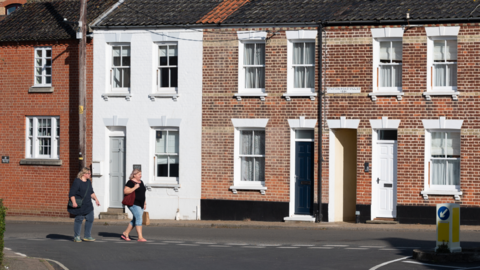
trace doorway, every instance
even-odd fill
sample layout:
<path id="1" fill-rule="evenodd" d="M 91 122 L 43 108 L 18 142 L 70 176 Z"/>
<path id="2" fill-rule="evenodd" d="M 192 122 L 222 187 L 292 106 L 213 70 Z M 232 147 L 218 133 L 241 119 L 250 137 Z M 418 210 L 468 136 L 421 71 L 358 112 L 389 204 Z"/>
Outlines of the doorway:
<path id="1" fill-rule="evenodd" d="M 125 183 L 125 137 L 110 137 L 110 201 L 110 208 L 123 208 L 122 202 L 123 198 L 123 191 Z"/>
<path id="2" fill-rule="evenodd" d="M 374 165 L 375 174 L 373 176 L 372 192 L 375 197 L 374 201 L 375 217 L 390 218 L 396 218 L 397 190 L 397 130 L 378 130 L 377 133 L 376 150 L 376 155 Z"/>
<path id="3" fill-rule="evenodd" d="M 312 210 L 314 183 L 314 142 L 309 140 L 313 140 L 313 130 L 296 130 L 295 155 L 295 215 L 312 215 Z"/>

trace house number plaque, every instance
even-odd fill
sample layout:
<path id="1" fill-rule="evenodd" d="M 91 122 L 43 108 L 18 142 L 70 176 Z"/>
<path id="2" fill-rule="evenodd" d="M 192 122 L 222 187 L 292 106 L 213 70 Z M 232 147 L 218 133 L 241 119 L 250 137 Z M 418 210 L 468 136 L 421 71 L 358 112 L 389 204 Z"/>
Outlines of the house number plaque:
<path id="1" fill-rule="evenodd" d="M 9 163 L 9 156 L 2 156 L 2 163 Z"/>

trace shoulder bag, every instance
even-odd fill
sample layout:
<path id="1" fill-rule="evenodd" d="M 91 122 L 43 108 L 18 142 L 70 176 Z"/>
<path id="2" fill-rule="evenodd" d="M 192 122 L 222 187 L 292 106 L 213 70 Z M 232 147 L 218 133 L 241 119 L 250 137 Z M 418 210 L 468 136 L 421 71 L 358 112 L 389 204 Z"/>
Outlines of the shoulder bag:
<path id="1" fill-rule="evenodd" d="M 135 191 L 134 191 L 129 194 L 125 195 L 123 200 L 122 203 L 124 205 L 128 206 L 132 206 L 134 204 L 135 198 Z"/>
<path id="2" fill-rule="evenodd" d="M 84 199 L 86 196 L 89 190 L 90 186 L 89 184 L 88 186 L 85 193 L 84 197 L 81 199 L 75 198 L 77 204 L 77 208 L 76 209 L 81 207 L 82 204 Z M 73 204 L 70 198 L 69 197 L 68 206 L 74 209 Z"/>

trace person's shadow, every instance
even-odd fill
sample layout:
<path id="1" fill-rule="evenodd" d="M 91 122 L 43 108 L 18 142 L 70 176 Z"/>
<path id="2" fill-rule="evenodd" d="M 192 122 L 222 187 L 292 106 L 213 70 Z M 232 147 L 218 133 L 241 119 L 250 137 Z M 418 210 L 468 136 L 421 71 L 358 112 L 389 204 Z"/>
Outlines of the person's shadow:
<path id="1" fill-rule="evenodd" d="M 54 240 L 73 240 L 73 237 L 69 235 L 53 234 L 48 234 L 46 237 L 46 238 Z"/>

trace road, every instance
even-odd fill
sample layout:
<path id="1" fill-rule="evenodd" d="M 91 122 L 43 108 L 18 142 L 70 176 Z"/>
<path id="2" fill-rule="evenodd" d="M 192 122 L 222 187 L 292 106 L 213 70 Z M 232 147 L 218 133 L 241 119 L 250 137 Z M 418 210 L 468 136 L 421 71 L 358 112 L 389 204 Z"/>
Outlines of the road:
<path id="1" fill-rule="evenodd" d="M 347 230 L 339 228 L 330 228 L 318 230 L 292 229 L 235 229 L 213 228 L 159 227 L 144 227 L 144 235 L 149 241 L 145 243 L 120 241 L 120 236 L 124 229 L 124 226 L 94 225 L 92 233 L 97 242 L 72 243 L 73 225 L 40 223 L 17 223 L 7 222 L 7 229 L 5 235 L 5 247 L 28 256 L 52 259 L 60 262 L 71 270 L 85 269 L 223 269 L 383 269 L 399 270 L 404 269 L 480 269 L 480 264 L 432 265 L 418 264 L 410 258 L 413 248 L 434 248 L 435 231 L 387 230 Z M 480 232 L 470 231 L 461 233 L 462 247 L 480 247 Z"/>

